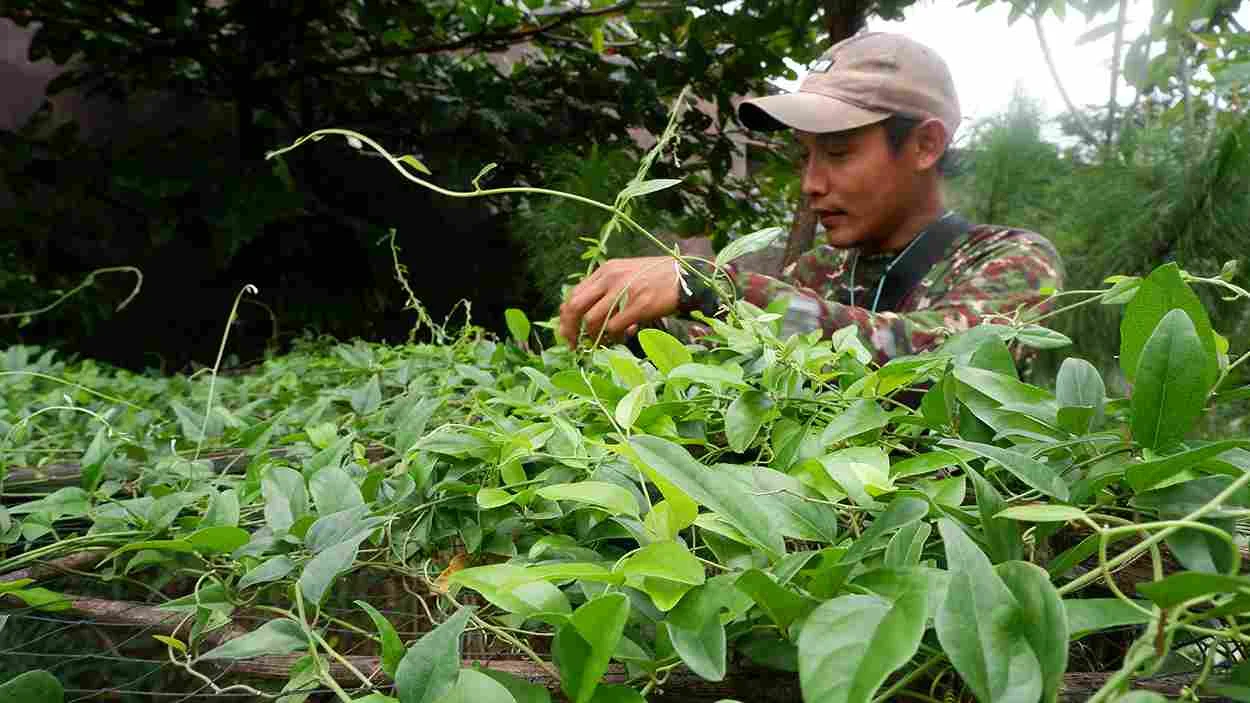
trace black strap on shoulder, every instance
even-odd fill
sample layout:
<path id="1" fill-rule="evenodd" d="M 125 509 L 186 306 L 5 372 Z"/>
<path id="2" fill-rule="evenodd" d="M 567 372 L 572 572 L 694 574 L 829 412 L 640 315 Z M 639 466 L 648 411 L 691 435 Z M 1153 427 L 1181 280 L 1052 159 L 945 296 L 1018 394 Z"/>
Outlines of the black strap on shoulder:
<path id="1" fill-rule="evenodd" d="M 911 289 L 944 257 L 954 240 L 971 229 L 969 221 L 957 214 L 953 213 L 932 225 L 925 233 L 886 274 L 880 298 L 875 309 L 879 312 L 894 311 Z"/>

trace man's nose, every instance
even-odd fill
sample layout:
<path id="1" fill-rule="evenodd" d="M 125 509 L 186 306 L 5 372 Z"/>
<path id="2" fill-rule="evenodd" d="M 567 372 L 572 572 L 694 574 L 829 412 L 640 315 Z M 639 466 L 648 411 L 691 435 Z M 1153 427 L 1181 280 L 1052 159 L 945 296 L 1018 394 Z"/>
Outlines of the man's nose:
<path id="1" fill-rule="evenodd" d="M 811 199 L 818 198 L 828 193 L 828 181 L 825 173 L 816 159 L 808 158 L 803 163 L 801 178 L 801 193 Z"/>

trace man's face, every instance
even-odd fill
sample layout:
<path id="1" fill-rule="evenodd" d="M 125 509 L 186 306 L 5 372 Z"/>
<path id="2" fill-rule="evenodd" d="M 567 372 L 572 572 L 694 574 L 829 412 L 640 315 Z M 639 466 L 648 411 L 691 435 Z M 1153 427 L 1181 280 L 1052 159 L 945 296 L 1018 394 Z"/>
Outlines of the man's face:
<path id="1" fill-rule="evenodd" d="M 837 248 L 861 247 L 872 249 L 881 244 L 897 230 L 914 207 L 917 199 L 917 173 L 906 149 L 897 154 L 891 150 L 883 126 L 877 124 L 849 131 L 826 134 L 796 133 L 806 153 L 802 170 L 802 189 L 827 232 L 828 243 Z"/>

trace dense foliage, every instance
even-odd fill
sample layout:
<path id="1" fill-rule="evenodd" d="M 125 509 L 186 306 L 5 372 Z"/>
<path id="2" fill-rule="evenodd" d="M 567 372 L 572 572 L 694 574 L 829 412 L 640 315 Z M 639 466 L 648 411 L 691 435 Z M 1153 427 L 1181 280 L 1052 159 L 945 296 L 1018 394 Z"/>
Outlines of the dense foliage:
<path id="1" fill-rule="evenodd" d="M 38 495 L 48 472 L 9 469 L 3 490 L 28 498 L 3 508 L 4 574 L 42 560 L 99 548 L 94 570 L 196 620 L 189 634 L 164 638 L 172 661 L 192 672 L 218 661 L 306 651 L 291 681 L 329 685 L 341 700 L 546 700 L 547 693 L 501 673 L 459 667 L 462 633 L 489 632 L 498 650 L 554 667 L 564 694 L 572 701 L 637 701 L 664 688 L 679 668 L 716 682 L 751 662 L 797 678 L 805 701 L 882 701 L 898 694 L 1019 701 L 1056 701 L 1069 668 L 1069 644 L 1112 628 L 1137 627 L 1138 640 L 1095 665 L 1113 673 L 1092 700 L 1158 700 L 1126 691 L 1134 677 L 1163 667 L 1192 669 L 1197 687 L 1216 686 L 1244 656 L 1245 580 L 1234 523 L 1250 511 L 1250 440 L 1190 440 L 1200 414 L 1247 391 L 1226 387 L 1235 360 L 1190 286 L 1196 283 L 1250 299 L 1224 277 L 1200 278 L 1167 263 L 1145 277 L 1118 277 L 1103 291 L 1056 295 L 1045 307 L 951 336 L 939 350 L 876 367 L 853 329 L 780 339 L 777 315 L 732 300 L 703 343 L 689 346 L 657 328 L 640 332 L 642 358 L 622 347 L 568 349 L 513 310 L 506 341 L 468 325 L 456 333 L 422 317 L 442 343 L 396 346 L 314 344 L 241 376 L 158 379 L 57 361 L 53 354 L 15 346 L 4 356 L 4 449 L 9 465 L 40 465 L 67 454 L 80 456 L 77 483 Z M 328 663 L 345 661 L 325 630 L 347 622 L 330 603 L 358 597 L 344 577 L 354 572 L 417 580 L 432 600 L 429 631 L 408 644 L 368 599 L 357 603 L 389 681 L 361 676 L 345 689 L 329 672 Z M 1109 397 L 1099 370 L 1077 357 L 1063 362 L 1054 391 L 1021 382 L 1014 361 L 1021 348 L 1063 348 L 1069 340 L 1037 324 L 1075 297 L 1083 304 L 1123 305 L 1119 367 L 1134 386 L 1129 398 Z M 664 138 L 608 210 L 623 228 L 631 201 L 676 185 L 645 176 Z M 4 584 L 5 594 L 36 608 L 69 608 L 62 595 L 21 579 Z M 405 169 L 424 170 L 412 155 L 395 157 L 362 135 L 327 129 L 376 150 L 413 180 L 457 198 L 486 197 L 491 191 L 446 192 Z M 1113 572 L 1145 557 L 1155 572 L 1126 593 Z M 221 642 L 211 634 L 260 609 L 274 619 Z M 718 255 L 719 264 L 762 244 L 769 231 L 740 238 Z M 627 685 L 601 683 L 613 660 L 625 668 Z M 587 252 L 592 261 L 603 255 L 604 231 Z M 1164 549 L 1184 571 L 1165 572 Z"/>

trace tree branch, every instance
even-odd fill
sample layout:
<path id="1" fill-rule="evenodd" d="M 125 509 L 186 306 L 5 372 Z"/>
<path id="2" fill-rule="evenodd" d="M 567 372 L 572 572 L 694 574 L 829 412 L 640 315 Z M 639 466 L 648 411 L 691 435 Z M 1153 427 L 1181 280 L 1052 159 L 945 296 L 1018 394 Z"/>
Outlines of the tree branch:
<path id="1" fill-rule="evenodd" d="M 1117 105 L 1117 95 L 1122 52 L 1123 36 L 1127 12 L 1127 0 L 1119 0 L 1117 20 L 1114 36 L 1114 43 L 1111 69 L 1109 99 L 1107 109 L 1105 147 L 1109 151 L 1113 144 L 1115 132 L 1115 117 Z"/>
<path id="2" fill-rule="evenodd" d="M 1032 17 L 1039 43 L 1052 78 L 1074 120 L 1075 125 L 1085 138 L 1095 145 L 1100 141 L 1083 114 L 1077 110 L 1064 86 L 1056 68 L 1050 48 L 1046 38 L 1040 14 L 1036 14 Z"/>

